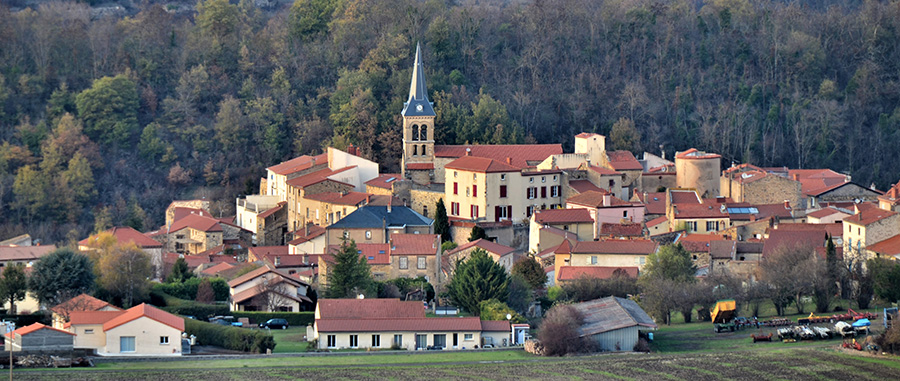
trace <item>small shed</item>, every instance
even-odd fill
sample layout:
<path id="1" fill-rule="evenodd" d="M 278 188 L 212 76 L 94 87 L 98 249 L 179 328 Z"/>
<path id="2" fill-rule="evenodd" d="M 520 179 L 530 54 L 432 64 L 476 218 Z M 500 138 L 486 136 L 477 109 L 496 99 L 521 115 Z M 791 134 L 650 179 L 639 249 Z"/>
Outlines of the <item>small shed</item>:
<path id="1" fill-rule="evenodd" d="M 616 297 L 608 297 L 572 305 L 584 316 L 584 321 L 580 329 L 580 336 L 589 337 L 595 341 L 598 350 L 605 351 L 632 351 L 639 339 L 639 330 L 654 329 L 659 328 L 648 315 L 634 301 Z"/>
<path id="2" fill-rule="evenodd" d="M 32 351 L 36 352 L 45 351 L 69 351 L 73 350 L 74 338 L 74 334 L 69 332 L 44 325 L 40 323 L 36 323 L 15 330 L 6 334 L 6 347 L 14 351 Z M 13 340 L 10 346 L 10 339 Z"/>

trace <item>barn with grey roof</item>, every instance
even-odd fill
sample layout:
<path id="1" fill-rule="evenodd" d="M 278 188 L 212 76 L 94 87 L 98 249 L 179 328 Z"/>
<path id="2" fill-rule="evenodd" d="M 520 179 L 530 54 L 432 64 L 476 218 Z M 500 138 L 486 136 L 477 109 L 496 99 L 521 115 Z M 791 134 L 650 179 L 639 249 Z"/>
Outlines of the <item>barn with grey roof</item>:
<path id="1" fill-rule="evenodd" d="M 632 351 L 638 342 L 638 334 L 640 330 L 650 330 L 658 328 L 654 321 L 632 300 L 615 297 L 607 297 L 573 305 L 573 307 L 581 313 L 584 319 L 579 331 L 581 337 L 590 337 L 596 344 L 599 351 Z"/>

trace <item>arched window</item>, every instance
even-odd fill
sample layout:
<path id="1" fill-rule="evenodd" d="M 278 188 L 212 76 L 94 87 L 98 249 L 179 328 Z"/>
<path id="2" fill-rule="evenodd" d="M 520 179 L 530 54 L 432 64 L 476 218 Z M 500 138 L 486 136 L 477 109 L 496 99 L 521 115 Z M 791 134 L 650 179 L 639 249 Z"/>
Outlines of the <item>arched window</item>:
<path id="1" fill-rule="evenodd" d="M 419 140 L 422 141 L 426 141 L 428 140 L 427 133 L 427 125 L 423 125 L 420 127 L 420 131 Z"/>
<path id="2" fill-rule="evenodd" d="M 413 125 L 412 128 L 412 138 L 411 136 L 412 141 L 418 141 L 419 135 L 419 126 L 417 125 Z"/>
<path id="3" fill-rule="evenodd" d="M 417 145 L 413 145 L 413 151 L 412 156 L 418 156 L 418 147 Z"/>

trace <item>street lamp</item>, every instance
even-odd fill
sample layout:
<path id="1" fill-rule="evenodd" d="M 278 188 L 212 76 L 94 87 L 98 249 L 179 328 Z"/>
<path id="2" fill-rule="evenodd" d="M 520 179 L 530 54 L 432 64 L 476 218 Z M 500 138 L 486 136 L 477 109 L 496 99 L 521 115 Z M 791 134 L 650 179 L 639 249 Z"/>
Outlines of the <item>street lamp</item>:
<path id="1" fill-rule="evenodd" d="M 6 326 L 7 334 L 9 338 L 9 345 L 7 349 L 9 353 L 9 366 L 10 372 L 9 376 L 11 381 L 13 380 L 13 357 L 12 350 L 14 337 L 15 323 L 10 321 L 2 322 Z"/>

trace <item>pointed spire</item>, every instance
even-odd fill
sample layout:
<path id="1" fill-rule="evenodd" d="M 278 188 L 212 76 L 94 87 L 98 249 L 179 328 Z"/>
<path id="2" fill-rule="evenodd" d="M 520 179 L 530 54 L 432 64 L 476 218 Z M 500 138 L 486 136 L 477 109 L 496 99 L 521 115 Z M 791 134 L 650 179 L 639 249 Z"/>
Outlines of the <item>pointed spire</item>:
<path id="1" fill-rule="evenodd" d="M 417 43 L 416 53 L 410 87 L 409 97 L 404 106 L 402 116 L 434 116 L 435 114 L 431 103 L 427 97 L 427 88 L 425 79 L 423 62 L 420 43 Z"/>

